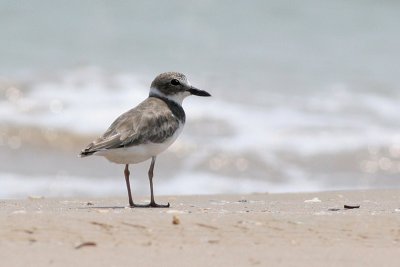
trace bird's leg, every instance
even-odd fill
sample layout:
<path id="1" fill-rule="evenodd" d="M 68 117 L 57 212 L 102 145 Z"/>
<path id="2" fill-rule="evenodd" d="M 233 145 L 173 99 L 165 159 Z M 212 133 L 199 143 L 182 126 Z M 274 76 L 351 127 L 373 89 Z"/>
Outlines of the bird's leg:
<path id="1" fill-rule="evenodd" d="M 128 192 L 129 202 L 129 204 L 131 208 L 138 207 L 150 207 L 150 204 L 143 204 L 145 205 L 139 204 L 135 204 L 133 201 L 131 191 L 129 178 L 130 172 L 128 167 L 129 165 L 127 164 L 126 163 L 124 172 L 125 176 L 126 184 Z"/>
<path id="2" fill-rule="evenodd" d="M 153 186 L 153 173 L 156 157 L 154 156 L 153 155 L 150 167 L 148 173 L 149 180 L 150 184 L 151 200 L 149 206 L 151 207 L 168 208 L 170 207 L 170 205 L 169 203 L 166 205 L 157 204 L 154 199 Z"/>
<path id="3" fill-rule="evenodd" d="M 156 157 L 152 157 L 152 159 L 148 174 L 150 184 L 151 200 L 149 204 L 135 204 L 133 201 L 131 192 L 130 183 L 129 179 L 130 173 L 128 166 L 130 165 L 126 164 L 125 166 L 125 170 L 124 171 L 127 189 L 128 192 L 129 202 L 130 207 L 153 207 L 166 208 L 170 207 L 170 204 L 165 205 L 157 204 L 154 199 L 153 184 L 153 174 Z"/>
<path id="4" fill-rule="evenodd" d="M 129 203 L 130 207 L 134 207 L 134 203 L 132 199 L 132 196 L 131 191 L 129 178 L 130 172 L 128 166 L 130 165 L 126 164 L 125 167 L 124 173 L 126 182 L 127 190 L 128 191 Z"/>

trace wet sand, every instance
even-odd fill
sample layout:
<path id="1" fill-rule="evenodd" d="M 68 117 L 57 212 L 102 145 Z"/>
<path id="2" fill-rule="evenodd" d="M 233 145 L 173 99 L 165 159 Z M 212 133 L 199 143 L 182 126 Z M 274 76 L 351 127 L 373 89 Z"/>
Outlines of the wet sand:
<path id="1" fill-rule="evenodd" d="M 400 266 L 400 190 L 375 190 L 371 191 L 346 191 L 299 194 L 261 194 L 160 197 L 156 200 L 161 203 L 171 202 L 171 209 L 127 209 L 125 198 L 83 199 L 49 199 L 36 197 L 20 200 L 0 200 L 0 266 L 380 266 Z M 344 209 L 344 205 L 361 206 L 354 209 Z"/>

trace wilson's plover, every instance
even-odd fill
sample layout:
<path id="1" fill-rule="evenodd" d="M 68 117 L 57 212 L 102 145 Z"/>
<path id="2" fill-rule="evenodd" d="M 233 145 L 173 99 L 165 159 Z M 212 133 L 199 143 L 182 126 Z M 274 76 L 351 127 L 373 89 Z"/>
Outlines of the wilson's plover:
<path id="1" fill-rule="evenodd" d="M 158 75 L 153 81 L 150 88 L 149 97 L 134 108 L 120 115 L 111 125 L 103 135 L 95 140 L 82 150 L 79 156 L 82 157 L 93 155 L 103 156 L 110 161 L 119 164 L 125 164 L 124 172 L 128 194 L 130 207 L 169 207 L 171 204 L 163 205 L 157 204 L 154 199 L 153 186 L 153 170 L 157 155 L 164 151 L 174 142 L 181 132 L 185 123 L 185 113 L 182 107 L 182 103 L 183 99 L 190 95 L 205 96 L 212 96 L 207 92 L 196 88 L 191 85 L 184 74 L 173 72 L 168 72 Z M 129 164 L 136 164 L 147 160 L 151 158 L 151 162 L 148 174 L 150 186 L 151 199 L 149 204 L 144 205 L 134 204 L 132 197 L 129 178 Z"/>

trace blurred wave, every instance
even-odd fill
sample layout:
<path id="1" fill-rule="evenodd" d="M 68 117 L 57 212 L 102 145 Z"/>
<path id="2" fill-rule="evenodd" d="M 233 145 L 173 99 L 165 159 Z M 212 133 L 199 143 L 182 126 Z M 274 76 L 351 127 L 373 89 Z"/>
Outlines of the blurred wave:
<path id="1" fill-rule="evenodd" d="M 160 192 L 165 193 L 190 193 L 271 191 L 276 192 L 325 190 L 339 188 L 361 188 L 399 186 L 400 158 L 400 144 L 399 123 L 396 118 L 400 111 L 397 101 L 400 96 L 396 91 L 386 95 L 375 92 L 361 93 L 342 84 L 332 84 L 328 90 L 293 96 L 284 92 L 265 91 L 264 96 L 270 103 L 266 105 L 249 104 L 217 97 L 206 99 L 192 97 L 185 100 L 184 107 L 187 113 L 188 121 L 183 134 L 168 152 L 174 158 L 159 156 L 160 173 L 170 173 L 160 181 Z M 108 178 L 87 169 L 81 164 L 97 164 L 104 159 L 80 159 L 81 163 L 77 164 L 76 155 L 83 146 L 105 130 L 118 115 L 134 106 L 148 96 L 149 78 L 127 73 L 108 73 L 96 67 L 84 67 L 56 74 L 43 80 L 26 78 L 16 81 L 2 81 L 0 92 L 0 119 L 2 123 L 0 141 L 3 157 L 9 156 L 9 151 L 13 151 L 16 161 L 2 160 L 2 182 L 13 186 L 3 186 L 8 189 L 0 193 L 4 197 L 21 194 L 22 184 L 32 184 L 31 190 L 52 195 L 62 190 L 61 194 L 96 194 L 100 192 L 119 192 L 113 189 L 122 179 L 115 179 L 123 173 L 117 170 Z M 28 158 L 17 156 L 28 149 L 33 154 L 40 150 L 44 158 L 53 156 L 58 152 L 67 153 L 52 171 L 39 169 Z M 86 187 L 94 177 L 100 177 L 105 184 L 106 191 L 97 182 L 95 187 Z M 33 171 L 30 176 L 19 168 L 23 161 Z M 54 182 L 70 184 L 54 190 Z M 147 187 L 145 182 L 136 189 L 143 194 Z M 64 181 L 55 178 L 60 171 L 65 174 Z"/>

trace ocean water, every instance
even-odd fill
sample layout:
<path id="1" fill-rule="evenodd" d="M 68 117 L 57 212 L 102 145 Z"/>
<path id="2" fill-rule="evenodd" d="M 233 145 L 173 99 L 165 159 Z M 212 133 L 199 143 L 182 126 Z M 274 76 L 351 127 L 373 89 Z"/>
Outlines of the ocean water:
<path id="1" fill-rule="evenodd" d="M 188 98 L 183 102 L 187 117 L 185 130 L 174 145 L 156 160 L 155 194 L 188 194 L 310 191 L 344 189 L 387 188 L 400 187 L 400 52 L 400 20 L 397 14 L 400 4 L 394 1 L 337 1 L 333 2 L 307 1 L 296 3 L 288 1 L 253 1 L 249 4 L 226 1 L 157 1 L 149 3 L 136 2 L 64 1 L 41 1 L 41 5 L 27 1 L 1 1 L 0 31 L 2 39 L 0 45 L 0 198 L 35 196 L 108 196 L 126 194 L 122 167 L 96 157 L 81 159 L 75 157 L 85 145 L 104 132 L 115 118 L 147 97 L 150 83 L 157 74 L 166 71 L 185 72 L 192 84 L 211 93 L 213 98 Z M 148 195 L 147 169 L 150 162 L 132 166 L 134 194 Z"/>

